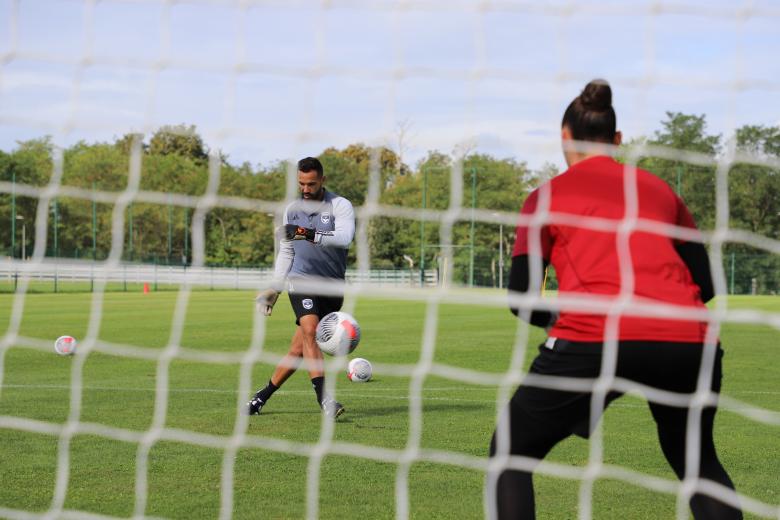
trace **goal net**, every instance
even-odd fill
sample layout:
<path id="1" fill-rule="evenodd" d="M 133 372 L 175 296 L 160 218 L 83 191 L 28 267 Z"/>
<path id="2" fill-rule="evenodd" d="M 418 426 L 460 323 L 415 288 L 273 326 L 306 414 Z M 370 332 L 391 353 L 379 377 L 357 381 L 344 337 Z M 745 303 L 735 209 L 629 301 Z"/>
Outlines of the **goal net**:
<path id="1" fill-rule="evenodd" d="M 0 261 L 0 516 L 8 518 L 175 518 L 494 517 L 495 476 L 504 468 L 534 469 L 539 517 L 624 518 L 688 517 L 693 493 L 715 496 L 757 518 L 780 518 L 778 371 L 773 362 L 780 325 L 780 180 L 780 121 L 765 118 L 780 89 L 773 65 L 779 11 L 771 4 L 559 2 L 328 1 L 86 0 L 0 1 L 0 244 L 7 252 Z M 629 206 L 625 219 L 605 223 L 542 211 L 519 221 L 518 212 L 527 194 L 562 169 L 560 119 L 567 103 L 595 76 L 610 80 L 625 145 L 612 151 L 626 166 L 626 200 L 631 200 L 636 165 L 662 176 L 694 211 L 710 255 L 717 296 L 705 313 L 631 299 L 632 269 L 623 273 L 624 291 L 613 300 L 557 297 L 554 272 L 540 294 L 513 294 L 510 301 L 526 315 L 534 308 L 707 321 L 710 347 L 722 339 L 727 356 L 722 394 L 712 394 L 706 370 L 693 394 L 675 394 L 615 377 L 615 342 L 605 341 L 602 373 L 595 379 L 529 377 L 528 366 L 545 334 L 509 314 L 506 287 L 516 225 L 560 222 L 622 235 L 626 259 L 628 237 L 638 231 L 691 239 L 685 229 L 638 220 Z M 326 391 L 347 406 L 343 421 L 321 416 L 305 374 L 293 375 L 258 417 L 244 415 L 246 403 L 283 359 L 294 333 L 294 317 L 283 295 L 270 318 L 254 311 L 254 293 L 272 280 L 276 229 L 288 203 L 299 196 L 296 159 L 318 155 L 324 160 L 328 187 L 352 199 L 358 221 L 345 285 L 316 282 L 307 291 L 345 296 L 344 309 L 359 320 L 364 338 L 355 354 L 373 363 L 373 381 L 362 385 L 345 380 L 346 358 L 326 358 Z M 497 428 L 498 457 L 487 458 L 491 436 L 512 393 L 521 381 L 548 388 L 593 390 L 592 411 L 602 410 L 610 390 L 628 394 L 610 407 L 588 440 L 568 439 L 542 461 L 507 455 L 508 430 Z M 662 458 L 645 400 L 690 408 L 687 448 L 695 454 L 701 410 L 717 402 L 716 444 L 737 493 L 688 471 L 679 481 Z M 56 356 L 53 341 L 66 333 L 79 340 L 75 356 Z M 701 363 L 705 370 L 715 361 L 711 347 Z"/>

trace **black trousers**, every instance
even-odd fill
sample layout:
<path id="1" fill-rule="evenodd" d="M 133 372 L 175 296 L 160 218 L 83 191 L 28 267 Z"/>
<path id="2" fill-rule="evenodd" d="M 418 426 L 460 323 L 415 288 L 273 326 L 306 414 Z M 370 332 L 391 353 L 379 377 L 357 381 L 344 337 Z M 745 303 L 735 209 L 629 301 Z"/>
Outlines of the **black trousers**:
<path id="1" fill-rule="evenodd" d="M 555 390 L 522 384 L 514 394 L 502 419 L 509 422 L 509 454 L 543 459 L 557 443 L 573 434 L 587 437 L 590 433 L 592 393 Z M 695 391 L 704 348 L 702 344 L 641 341 L 623 341 L 618 346 L 616 376 L 675 393 L 691 393 Z M 596 378 L 600 373 L 603 347 L 601 343 L 570 342 L 558 339 L 551 349 L 542 344 L 530 370 L 534 374 L 579 378 Z M 688 409 L 647 402 L 655 422 L 662 451 L 678 478 L 685 475 L 685 449 Z M 532 476 L 530 472 L 506 469 L 498 475 L 495 498 L 499 519 L 534 519 L 535 509 Z M 699 441 L 700 451 L 699 477 L 711 480 L 733 489 L 733 484 L 717 457 L 713 440 L 714 407 L 705 407 L 702 413 Z M 707 495 L 697 493 L 691 498 L 690 505 L 695 519 L 742 519 L 742 514 L 739 510 Z M 723 352 L 718 345 L 713 368 L 711 389 L 718 394 L 721 385 Z M 490 449 L 491 456 L 496 455 L 499 426 L 493 436 Z M 605 407 L 623 394 L 610 391 L 605 400 Z"/>

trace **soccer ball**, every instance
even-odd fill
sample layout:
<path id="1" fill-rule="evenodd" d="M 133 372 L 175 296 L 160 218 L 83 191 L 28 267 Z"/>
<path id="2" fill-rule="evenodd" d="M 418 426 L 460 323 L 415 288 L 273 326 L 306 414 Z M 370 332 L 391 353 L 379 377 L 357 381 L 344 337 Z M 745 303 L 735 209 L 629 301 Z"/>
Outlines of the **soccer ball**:
<path id="1" fill-rule="evenodd" d="M 348 365 L 347 376 L 352 382 L 363 383 L 369 381 L 372 376 L 372 366 L 370 362 L 363 358 L 353 358 Z"/>
<path id="2" fill-rule="evenodd" d="M 55 342 L 54 347 L 56 352 L 61 355 L 71 355 L 75 353 L 77 345 L 77 341 L 71 336 L 64 335 L 58 338 Z"/>
<path id="3" fill-rule="evenodd" d="M 316 341 L 321 351 L 329 355 L 336 356 L 345 355 L 350 353 L 355 350 L 360 340 L 360 328 L 356 320 L 349 314 L 342 312 L 333 312 L 323 317 L 320 321 L 316 330 Z"/>

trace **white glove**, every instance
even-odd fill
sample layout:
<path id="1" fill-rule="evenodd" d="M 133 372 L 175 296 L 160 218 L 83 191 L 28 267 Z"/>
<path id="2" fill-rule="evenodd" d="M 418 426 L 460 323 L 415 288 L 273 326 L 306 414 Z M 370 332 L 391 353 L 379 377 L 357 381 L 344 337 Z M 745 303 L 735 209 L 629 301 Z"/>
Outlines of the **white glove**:
<path id="1" fill-rule="evenodd" d="M 270 316 L 273 308 L 279 296 L 279 291 L 269 288 L 259 293 L 255 300 L 256 304 L 256 308 L 258 312 L 262 312 L 266 316 Z"/>

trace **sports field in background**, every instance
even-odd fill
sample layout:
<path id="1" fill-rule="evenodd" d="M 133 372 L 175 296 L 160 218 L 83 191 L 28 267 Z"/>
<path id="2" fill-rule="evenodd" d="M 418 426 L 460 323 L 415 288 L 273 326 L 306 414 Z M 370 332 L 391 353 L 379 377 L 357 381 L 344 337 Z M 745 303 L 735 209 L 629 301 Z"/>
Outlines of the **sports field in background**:
<path id="1" fill-rule="evenodd" d="M 444 304 L 439 307 L 435 362 L 495 373 L 494 385 L 476 386 L 431 376 L 425 378 L 421 447 L 480 457 L 485 456 L 495 421 L 498 381 L 509 362 L 517 330 L 516 320 L 505 308 Z M 161 440 L 150 451 L 147 516 L 185 519 L 218 518 L 223 450 Z M 85 362 L 81 421 L 141 432 L 148 429 L 153 419 L 157 362 L 92 352 Z M 134 514 L 137 444 L 78 434 L 71 441 L 70 476 L 64 508 L 123 518 Z M 173 359 L 169 372 L 170 391 L 165 427 L 228 438 L 233 432 L 237 402 L 245 402 L 250 395 L 238 395 L 239 365 L 211 364 Z M 376 374 L 369 384 L 355 384 L 338 374 L 337 397 L 348 411 L 335 425 L 334 441 L 399 450 L 399 459 L 409 437 L 409 378 Z M 239 450 L 235 461 L 234 518 L 304 518 L 308 457 L 252 448 Z M 77 359 L 28 348 L 12 347 L 5 353 L 0 404 L 0 415 L 63 424 L 69 414 L 71 366 Z M 395 518 L 396 464 L 331 454 L 323 460 L 320 484 L 320 517 L 325 518 Z M 766 503 L 780 505 L 780 430 L 721 409 L 716 421 L 716 444 L 739 492 Z M 764 326 L 725 324 L 721 336 L 725 348 L 723 393 L 749 404 L 780 413 L 779 331 Z M 57 466 L 58 436 L 0 428 L 0 508 L 38 512 L 48 510 L 54 494 Z M 353 356 L 365 357 L 375 364 L 415 364 L 420 358 L 426 303 L 359 297 L 353 310 L 362 327 L 362 342 Z M 250 344 L 254 309 L 252 292 L 194 291 L 190 297 L 181 344 L 189 350 L 245 352 Z M 483 473 L 454 465 L 419 462 L 410 470 L 410 518 L 481 518 L 483 514 Z M 169 339 L 177 292 L 106 292 L 99 338 L 105 341 L 162 349 Z M 627 396 L 612 405 L 604 418 L 605 462 L 667 479 L 675 478 L 661 455 L 648 409 L 638 397 Z M 274 396 L 261 415 L 249 418 L 248 435 L 300 443 L 316 443 L 320 436 L 321 417 L 306 374 L 300 371 Z M 27 294 L 20 334 L 52 341 L 64 333 L 82 339 L 87 331 L 92 295 L 88 293 Z M 675 497 L 622 482 L 599 479 L 594 486 L 594 519 L 658 519 L 675 517 Z M 538 518 L 576 518 L 579 481 L 537 476 Z M 264 348 L 280 354 L 286 351 L 295 323 L 285 294 L 268 321 Z M 588 443 L 574 437 L 557 447 L 548 460 L 580 466 L 587 463 Z M 731 297 L 728 306 L 780 313 L 780 297 Z M 14 295 L 0 294 L 0 330 L 7 331 Z M 257 364 L 253 372 L 253 389 L 265 384 L 272 370 L 271 365 Z M 533 329 L 526 354 L 526 367 L 543 335 Z"/>

